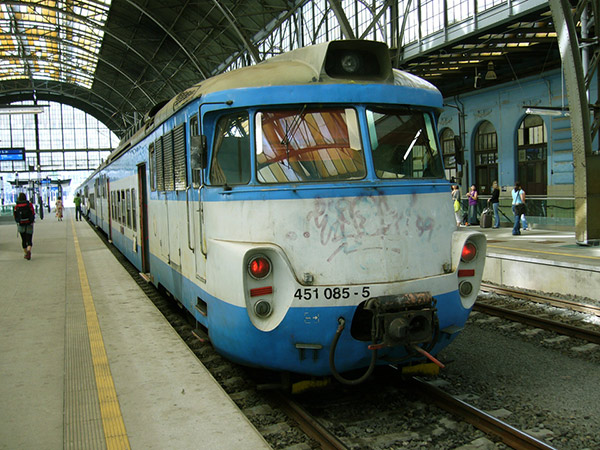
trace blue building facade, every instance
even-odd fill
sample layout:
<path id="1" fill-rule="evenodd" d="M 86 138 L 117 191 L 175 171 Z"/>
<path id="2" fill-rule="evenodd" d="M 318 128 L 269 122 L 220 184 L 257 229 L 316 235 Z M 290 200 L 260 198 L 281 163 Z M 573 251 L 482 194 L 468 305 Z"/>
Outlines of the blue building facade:
<path id="1" fill-rule="evenodd" d="M 440 138 L 444 152 L 447 175 L 459 184 L 463 196 L 474 183 L 481 197 L 480 210 L 485 206 L 485 200 L 491 193 L 492 182 L 496 180 L 501 188 L 501 207 L 508 217 L 512 216 L 510 209 L 510 191 L 516 181 L 520 181 L 527 193 L 529 214 L 533 223 L 554 228 L 570 228 L 574 226 L 573 174 L 573 155 L 571 137 L 571 124 L 568 112 L 567 92 L 561 72 L 557 70 L 539 76 L 478 90 L 445 100 L 446 107 L 439 120 Z M 464 149 L 464 165 L 456 164 L 454 136 L 460 136 Z M 591 85 L 590 97 L 593 103 L 598 97 L 598 84 L 596 78 Z M 593 143 L 593 150 L 598 152 L 598 136 Z M 543 110 L 548 107 L 557 108 L 553 110 Z"/>

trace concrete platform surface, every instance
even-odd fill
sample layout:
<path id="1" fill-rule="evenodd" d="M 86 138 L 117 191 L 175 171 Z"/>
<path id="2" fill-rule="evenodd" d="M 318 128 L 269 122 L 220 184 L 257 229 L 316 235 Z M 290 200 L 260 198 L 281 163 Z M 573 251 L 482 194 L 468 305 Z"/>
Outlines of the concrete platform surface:
<path id="1" fill-rule="evenodd" d="M 30 261 L 24 259 L 14 223 L 0 223 L 0 449 L 72 449 L 118 448 L 149 449 L 266 449 L 270 447 L 171 327 L 102 243 L 86 222 L 74 222 L 71 209 L 61 223 L 51 216 L 35 224 L 33 255 Z"/>
<path id="2" fill-rule="evenodd" d="M 486 229 L 475 227 L 487 235 L 487 256 L 483 279 L 485 282 L 551 293 L 596 299 L 600 290 L 600 247 L 581 246 L 576 243 L 574 232 L 553 231 L 535 228 L 527 231 L 522 231 L 522 235 L 512 236 L 512 228 Z"/>

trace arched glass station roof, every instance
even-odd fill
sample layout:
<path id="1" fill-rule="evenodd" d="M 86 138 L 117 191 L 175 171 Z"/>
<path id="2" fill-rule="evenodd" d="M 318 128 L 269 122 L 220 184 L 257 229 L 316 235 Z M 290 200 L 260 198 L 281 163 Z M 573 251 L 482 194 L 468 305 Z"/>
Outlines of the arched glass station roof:
<path id="1" fill-rule="evenodd" d="M 66 103 L 92 114 L 120 136 L 139 121 L 152 107 L 210 76 L 238 67 L 259 62 L 274 55 L 296 48 L 334 39 L 367 39 L 387 42 L 394 66 L 432 80 L 447 98 L 493 81 L 498 83 L 560 67 L 560 58 L 548 0 L 266 0 L 258 2 L 243 0 L 64 0 L 4 0 L 0 6 L 0 104 L 39 99 Z"/>
<path id="2" fill-rule="evenodd" d="M 111 2 L 100 0 L 40 1 L 24 0 L 19 2 L 3 2 L 0 9 L 0 82 L 9 80 L 28 79 L 44 80 L 74 84 L 88 89 L 92 88 L 96 69 L 104 35 L 103 29 L 106 23 Z"/>

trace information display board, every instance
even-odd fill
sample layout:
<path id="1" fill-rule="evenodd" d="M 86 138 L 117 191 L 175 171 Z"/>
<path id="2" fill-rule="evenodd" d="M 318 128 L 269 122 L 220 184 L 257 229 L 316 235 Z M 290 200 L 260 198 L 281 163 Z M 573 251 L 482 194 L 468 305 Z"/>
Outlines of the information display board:
<path id="1" fill-rule="evenodd" d="M 0 148 L 0 161 L 25 161 L 25 148 Z"/>

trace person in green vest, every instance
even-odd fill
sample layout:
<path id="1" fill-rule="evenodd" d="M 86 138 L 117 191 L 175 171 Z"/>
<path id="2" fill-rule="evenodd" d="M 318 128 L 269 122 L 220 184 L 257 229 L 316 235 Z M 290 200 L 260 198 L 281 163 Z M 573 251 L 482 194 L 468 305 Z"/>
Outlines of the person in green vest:
<path id="1" fill-rule="evenodd" d="M 75 196 L 74 200 L 76 216 L 76 221 L 80 221 L 82 218 L 81 201 L 82 201 L 79 191 Z"/>

